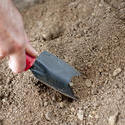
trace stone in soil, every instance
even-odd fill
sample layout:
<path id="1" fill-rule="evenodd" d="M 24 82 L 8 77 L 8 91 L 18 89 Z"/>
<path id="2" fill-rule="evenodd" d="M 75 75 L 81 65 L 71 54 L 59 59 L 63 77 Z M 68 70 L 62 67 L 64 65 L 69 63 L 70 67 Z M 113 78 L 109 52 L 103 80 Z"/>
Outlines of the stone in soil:
<path id="1" fill-rule="evenodd" d="M 69 84 L 72 88 L 74 84 L 71 82 Z"/>
<path id="2" fill-rule="evenodd" d="M 65 104 L 64 106 L 64 102 L 60 102 L 59 105 L 60 108 L 64 108 Z"/>
<path id="3" fill-rule="evenodd" d="M 48 104 L 48 102 L 44 102 L 44 106 L 45 108 Z"/>
<path id="4" fill-rule="evenodd" d="M 119 112 L 118 114 L 118 112 L 113 115 L 109 117 L 108 121 L 109 125 L 116 125 L 117 120 Z"/>
<path id="5" fill-rule="evenodd" d="M 46 120 L 51 121 L 52 121 L 52 112 L 46 112 L 45 115 Z"/>
<path id="6" fill-rule="evenodd" d="M 122 70 L 121 68 L 117 68 L 113 73 L 113 75 L 114 77 L 120 74 Z"/>
<path id="7" fill-rule="evenodd" d="M 41 118 L 43 118 L 44 114 L 42 112 L 41 114 Z"/>
<path id="8" fill-rule="evenodd" d="M 52 40 L 61 36 L 61 34 L 63 31 L 63 27 L 61 26 L 57 23 L 53 25 L 49 25 L 51 26 L 47 28 L 46 27 L 43 33 L 42 34 L 43 40 L 49 40 L 47 41 Z M 46 31 L 46 29 L 47 29 L 47 30 Z"/>
<path id="9" fill-rule="evenodd" d="M 84 113 L 83 115 L 83 110 L 78 110 L 77 115 L 78 119 L 82 121 L 83 119 Z"/>
<path id="10" fill-rule="evenodd" d="M 85 83 L 88 88 L 90 88 L 92 85 L 92 81 L 88 79 L 87 79 Z"/>

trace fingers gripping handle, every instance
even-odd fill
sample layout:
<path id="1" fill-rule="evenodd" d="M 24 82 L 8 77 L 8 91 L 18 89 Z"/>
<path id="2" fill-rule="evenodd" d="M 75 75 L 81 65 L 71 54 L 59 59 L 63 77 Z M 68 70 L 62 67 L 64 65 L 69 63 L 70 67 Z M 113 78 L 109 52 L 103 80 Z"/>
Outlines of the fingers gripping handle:
<path id="1" fill-rule="evenodd" d="M 27 54 L 26 55 L 26 66 L 25 71 L 26 71 L 31 68 L 34 63 L 36 58 L 31 56 Z"/>

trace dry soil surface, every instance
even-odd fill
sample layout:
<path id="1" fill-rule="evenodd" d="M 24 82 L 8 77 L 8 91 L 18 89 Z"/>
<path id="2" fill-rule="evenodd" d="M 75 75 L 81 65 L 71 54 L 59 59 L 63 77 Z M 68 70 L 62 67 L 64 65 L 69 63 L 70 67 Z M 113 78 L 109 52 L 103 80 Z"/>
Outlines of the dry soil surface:
<path id="1" fill-rule="evenodd" d="M 14 75 L 8 68 L 6 59 L 1 61 L 0 62 L 0 125 L 125 125 L 125 1 L 123 0 L 43 0 L 41 2 L 22 10 L 21 12 L 24 18 L 25 26 L 30 39 L 30 41 L 33 46 L 39 53 L 45 50 L 54 54 L 70 64 L 80 71 L 81 76 L 73 79 L 73 88 L 75 95 L 79 98 L 77 101 L 73 101 L 52 90 L 41 83 L 34 77 L 30 71 L 18 75 Z"/>

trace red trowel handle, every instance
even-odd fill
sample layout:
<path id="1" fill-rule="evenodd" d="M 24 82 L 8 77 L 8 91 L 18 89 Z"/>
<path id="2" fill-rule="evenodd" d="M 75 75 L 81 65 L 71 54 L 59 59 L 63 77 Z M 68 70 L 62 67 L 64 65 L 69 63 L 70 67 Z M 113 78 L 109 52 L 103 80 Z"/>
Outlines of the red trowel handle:
<path id="1" fill-rule="evenodd" d="M 34 63 L 36 59 L 36 58 L 31 56 L 27 54 L 26 55 L 26 66 L 25 71 L 26 71 L 31 68 Z"/>

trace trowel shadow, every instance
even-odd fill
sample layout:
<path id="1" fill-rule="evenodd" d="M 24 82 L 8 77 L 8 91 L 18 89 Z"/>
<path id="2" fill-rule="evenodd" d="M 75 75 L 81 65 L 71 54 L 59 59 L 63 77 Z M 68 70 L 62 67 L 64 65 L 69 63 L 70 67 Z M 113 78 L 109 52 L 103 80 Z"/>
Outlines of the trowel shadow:
<path id="1" fill-rule="evenodd" d="M 69 103 L 72 103 L 74 100 L 70 98 L 65 96 L 66 95 L 62 95 L 62 94 L 47 86 L 43 83 L 41 81 L 37 81 L 39 82 L 35 83 L 35 86 L 39 87 L 38 88 L 38 92 L 40 96 L 43 96 L 45 93 L 47 97 L 48 95 L 47 99 L 48 98 L 51 100 L 59 102 L 61 101 L 65 101 Z"/>

